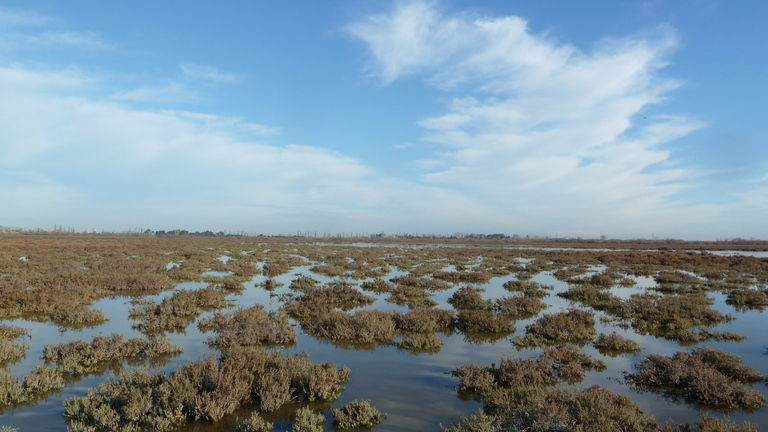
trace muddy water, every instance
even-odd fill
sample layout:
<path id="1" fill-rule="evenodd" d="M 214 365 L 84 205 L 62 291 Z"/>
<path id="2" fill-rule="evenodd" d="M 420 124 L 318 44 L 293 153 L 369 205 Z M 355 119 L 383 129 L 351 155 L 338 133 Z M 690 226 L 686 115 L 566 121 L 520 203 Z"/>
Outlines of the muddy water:
<path id="1" fill-rule="evenodd" d="M 470 362 L 482 365 L 497 364 L 502 356 L 533 357 L 541 350 L 517 349 L 509 341 L 510 335 L 503 337 L 471 338 L 459 333 L 437 335 L 445 341 L 439 353 L 415 355 L 392 346 L 379 346 L 356 350 L 336 346 L 304 335 L 297 326 L 299 337 L 295 346 L 280 349 L 287 353 L 307 352 L 312 360 L 347 365 L 352 371 L 351 378 L 339 400 L 325 406 L 326 430 L 333 431 L 330 408 L 342 406 L 354 400 L 371 400 L 372 405 L 387 414 L 385 421 L 374 429 L 378 431 L 439 431 L 441 424 L 446 426 L 461 416 L 469 415 L 480 407 L 479 402 L 460 400 L 454 388 L 458 382 L 449 374 L 453 367 Z M 587 354 L 606 363 L 607 369 L 601 372 L 588 372 L 582 382 L 572 385 L 581 389 L 598 384 L 618 393 L 627 394 L 646 411 L 653 413 L 661 424 L 666 420 L 691 423 L 698 419 L 699 411 L 685 404 L 666 400 L 653 393 L 636 393 L 622 383 L 623 372 L 632 370 L 645 353 L 669 355 L 684 348 L 673 342 L 602 324 L 597 319 L 597 332 L 616 332 L 639 342 L 643 349 L 641 354 L 606 357 L 590 346 L 582 348 Z M 12 366 L 15 376 L 23 376 L 43 361 L 39 359 L 45 345 L 77 339 L 89 340 L 97 334 L 121 333 L 128 337 L 142 336 L 131 328 L 132 322 L 128 317 L 130 299 L 126 297 L 100 299 L 93 307 L 104 310 L 110 321 L 100 326 L 79 331 L 61 330 L 54 325 L 17 320 L 10 323 L 28 329 L 32 337 L 26 341 L 30 347 L 24 360 Z M 5 409 L 0 418 L 0 424 L 15 427 L 22 431 L 65 431 L 62 400 L 80 395 L 109 377 L 108 373 L 100 376 L 90 376 L 69 384 L 64 390 L 32 405 Z M 744 342 L 707 342 L 706 346 L 726 350 L 742 356 L 744 363 L 768 375 L 768 362 L 765 354 L 766 313 L 758 311 L 739 312 L 725 303 L 725 297 L 718 293 L 710 293 L 720 312 L 734 314 L 736 321 L 717 326 L 713 330 L 738 332 L 748 336 Z M 258 286 L 266 280 L 262 275 L 254 277 L 243 293 L 230 295 L 236 305 L 264 304 L 269 310 L 280 307 L 280 296 L 289 293 L 288 284 L 300 274 L 309 275 L 322 282 L 331 280 L 310 272 L 307 264 L 275 279 L 284 284 L 271 293 Z M 205 343 L 209 335 L 199 331 L 194 322 L 181 334 L 168 334 L 173 342 L 184 348 L 184 353 L 158 366 L 161 371 L 169 372 L 182 364 L 218 354 Z M 532 280 L 555 288 L 546 299 L 549 306 L 543 313 L 555 312 L 576 305 L 555 295 L 568 288 L 566 284 L 557 280 L 549 273 L 539 273 Z M 232 431 L 238 416 L 246 417 L 252 407 L 245 407 L 236 414 L 218 423 L 189 422 L 180 431 Z M 483 297 L 493 299 L 509 295 L 501 286 L 514 276 L 494 278 L 479 286 L 485 289 Z M 654 285 L 653 278 L 636 278 L 637 285 L 629 288 L 617 287 L 613 289 L 615 295 L 624 298 Z M 739 421 L 746 420 L 768 427 L 768 408 L 751 414 L 732 413 L 729 418 Z M 276 430 L 290 430 L 290 409 L 264 418 L 276 423 Z M 386 301 L 383 295 L 368 309 L 399 310 L 404 309 Z M 454 290 L 436 293 L 432 298 L 443 308 L 452 308 L 446 301 Z M 516 335 L 524 335 L 525 327 L 536 318 L 516 322 Z M 206 283 L 184 283 L 176 288 L 193 289 L 205 287 Z M 172 293 L 164 292 L 147 298 L 162 299 Z M 754 388 L 768 394 L 764 385 L 758 384 Z M 393 272 L 387 279 L 403 273 Z"/>

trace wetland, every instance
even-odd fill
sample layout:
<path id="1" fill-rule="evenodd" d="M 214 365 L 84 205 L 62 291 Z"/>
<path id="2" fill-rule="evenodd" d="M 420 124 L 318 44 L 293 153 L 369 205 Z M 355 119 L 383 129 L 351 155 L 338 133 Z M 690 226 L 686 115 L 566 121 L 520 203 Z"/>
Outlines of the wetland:
<path id="1" fill-rule="evenodd" d="M 170 237 L 0 235 L 0 425 L 7 431 L 301 431 L 371 430 L 382 431 L 579 431 L 602 430 L 649 431 L 751 431 L 768 426 L 767 350 L 768 258 L 759 245 L 636 243 L 521 244 L 503 241 L 392 241 L 249 237 Z"/>

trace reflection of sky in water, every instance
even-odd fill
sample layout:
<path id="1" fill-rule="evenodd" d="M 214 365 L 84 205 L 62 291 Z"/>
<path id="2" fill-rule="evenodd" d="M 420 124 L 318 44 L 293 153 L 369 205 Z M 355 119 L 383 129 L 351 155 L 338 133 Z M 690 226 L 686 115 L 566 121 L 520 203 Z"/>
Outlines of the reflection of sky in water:
<path id="1" fill-rule="evenodd" d="M 346 365 L 352 369 L 351 379 L 337 402 L 330 403 L 330 407 L 338 407 L 355 400 L 371 400 L 373 406 L 388 414 L 385 422 L 373 429 L 377 431 L 405 431 L 438 430 L 440 424 L 446 426 L 459 417 L 469 415 L 481 406 L 477 402 L 460 400 L 455 392 L 456 379 L 449 374 L 453 367 L 472 362 L 481 365 L 498 364 L 502 357 L 532 357 L 540 354 L 541 349 L 516 349 L 506 336 L 494 341 L 478 342 L 458 333 L 450 335 L 438 334 L 445 342 L 439 353 L 414 355 L 391 346 L 380 346 L 372 350 L 343 349 L 300 333 L 296 346 L 280 349 L 288 353 L 307 352 L 313 362 L 334 362 L 338 366 Z M 640 336 L 630 329 L 626 330 L 600 322 L 601 312 L 595 312 L 597 333 L 616 332 L 639 342 L 643 350 L 639 355 L 604 356 L 591 346 L 582 347 L 585 353 L 606 363 L 606 371 L 587 373 L 583 381 L 572 386 L 584 389 L 596 383 L 620 394 L 627 394 L 646 411 L 652 412 L 660 423 L 670 420 L 677 422 L 696 422 L 699 413 L 687 405 L 670 402 L 653 393 L 635 393 L 621 382 L 624 371 L 632 371 L 643 355 L 653 353 L 667 356 L 681 350 L 689 350 L 696 347 L 682 348 L 673 342 L 649 336 Z M 133 322 L 128 317 L 130 298 L 119 296 L 96 301 L 92 307 L 101 309 L 111 320 L 93 329 L 59 331 L 56 325 L 18 320 L 7 323 L 27 328 L 34 337 L 25 341 L 30 346 L 26 358 L 13 366 L 14 374 L 20 377 L 35 368 L 45 345 L 80 339 L 89 341 L 97 334 L 122 333 L 126 338 L 142 336 L 131 328 Z M 704 345 L 729 351 L 742 356 L 744 363 L 768 375 L 765 351 L 765 312 L 753 310 L 738 311 L 725 303 L 725 294 L 711 291 L 717 310 L 734 315 L 737 320 L 713 327 L 712 331 L 728 331 L 746 334 L 749 338 L 743 342 L 708 342 Z M 63 429 L 62 400 L 82 394 L 104 380 L 103 376 L 92 376 L 71 384 L 60 393 L 31 406 L 4 410 L 0 422 L 23 430 L 58 431 Z M 227 296 L 239 306 L 263 305 L 269 310 L 275 310 L 282 304 L 280 297 L 290 293 L 289 284 L 300 274 L 313 277 L 322 284 L 333 279 L 309 271 L 314 264 L 309 263 L 273 279 L 283 285 L 269 293 L 261 285 L 268 279 L 260 273 L 244 284 L 245 291 Z M 168 361 L 160 370 L 168 372 L 183 364 L 217 354 L 206 343 L 212 333 L 202 333 L 192 323 L 183 334 L 167 334 L 174 343 L 183 347 L 185 353 Z M 534 275 L 532 281 L 555 287 L 544 300 L 549 306 L 541 313 L 551 313 L 579 305 L 555 295 L 569 288 L 567 284 L 556 279 L 550 271 Z M 515 279 L 513 274 L 475 285 L 484 289 L 483 298 L 494 299 L 514 295 L 502 288 L 503 283 Z M 614 287 L 611 292 L 622 299 L 656 285 L 653 277 L 634 277 L 635 287 Z M 233 430 L 233 423 L 210 424 L 203 422 L 191 422 L 179 430 L 221 432 Z M 407 311 L 407 307 L 387 302 L 388 294 L 365 293 L 377 299 L 368 309 Z M 768 424 L 768 413 L 764 409 L 755 414 L 732 413 L 731 420 Z M 438 303 L 437 307 L 452 309 L 447 301 L 455 289 L 435 292 L 430 298 Z M 209 284 L 201 282 L 178 283 L 175 289 L 200 289 Z M 536 319 L 517 321 L 515 335 L 523 335 L 526 326 Z M 159 302 L 173 293 L 169 291 L 143 297 Z M 288 425 L 286 417 L 277 418 L 277 430 L 284 430 Z M 333 430 L 330 413 L 326 411 L 326 430 Z M 407 274 L 393 270 L 384 280 Z M 225 277 L 229 272 L 207 272 L 212 276 Z M 765 385 L 759 384 L 752 387 L 766 393 Z M 605 268 L 595 266 L 587 275 Z M 364 280 L 347 280 L 359 286 Z M 455 270 L 446 263 L 445 271 Z M 200 317 L 208 316 L 213 312 L 205 312 Z M 254 263 L 260 268 L 264 263 Z"/>

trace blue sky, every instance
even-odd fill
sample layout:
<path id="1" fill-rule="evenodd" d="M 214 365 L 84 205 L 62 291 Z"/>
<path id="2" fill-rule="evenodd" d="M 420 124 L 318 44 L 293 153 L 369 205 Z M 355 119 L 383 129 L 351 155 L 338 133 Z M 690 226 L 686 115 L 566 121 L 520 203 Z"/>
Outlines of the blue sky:
<path id="1" fill-rule="evenodd" d="M 768 238 L 768 145 L 764 117 L 768 110 L 766 5 L 759 1 L 731 2 L 710 0 L 602 1 L 339 1 L 119 2 L 10 0 L 0 6 L 0 198 L 0 225 L 49 229 L 59 224 L 80 230 L 175 229 L 293 234 L 299 231 L 375 233 L 491 233 L 626 238 Z"/>

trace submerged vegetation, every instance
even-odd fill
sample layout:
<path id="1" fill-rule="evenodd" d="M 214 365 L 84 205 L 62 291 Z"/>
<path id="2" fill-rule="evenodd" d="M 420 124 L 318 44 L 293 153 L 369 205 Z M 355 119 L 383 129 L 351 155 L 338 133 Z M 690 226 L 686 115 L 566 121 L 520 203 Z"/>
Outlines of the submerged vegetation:
<path id="1" fill-rule="evenodd" d="M 456 386 L 458 400 L 476 399 L 483 407 L 470 416 L 449 409 L 448 431 L 752 431 L 756 426 L 710 415 L 678 422 L 657 419 L 636 402 L 646 395 L 685 405 L 690 418 L 698 410 L 766 416 L 765 361 L 699 345 L 711 340 L 724 350 L 754 336 L 752 329 L 733 331 L 742 315 L 760 313 L 768 304 L 768 258 L 718 255 L 679 244 L 578 244 L 582 249 L 507 247 L 503 240 L 473 240 L 470 246 L 449 247 L 413 240 L 404 245 L 373 242 L 368 247 L 331 239 L 321 243 L 297 238 L 20 236 L 0 238 L 0 403 L 0 407 L 33 407 L 45 398 L 62 402 L 65 419 L 71 431 L 200 430 L 254 431 L 288 430 L 309 431 L 364 429 L 402 420 L 402 413 L 381 414 L 367 399 L 400 398 L 388 392 L 410 392 L 415 385 Z M 414 377 L 411 383 L 364 384 L 393 367 L 374 362 L 378 353 L 410 359 L 401 376 Z M 454 359 L 484 352 L 485 348 L 504 353 L 498 363 L 481 366 Z M 62 336 L 42 346 L 36 333 L 41 326 L 51 326 Z M 312 363 L 303 348 L 321 346 L 325 362 Z M 181 357 L 187 332 L 196 335 L 200 344 Z M 341 393 L 353 375 L 359 381 L 350 397 Z M 90 379 L 88 390 L 72 389 L 72 382 Z M 353 357 L 360 373 L 341 364 Z M 109 326 L 109 319 L 129 323 L 122 329 Z M 81 330 L 95 327 L 87 337 L 77 338 Z M 115 313 L 114 302 L 125 306 Z M 94 379 L 110 371 L 112 377 Z"/>

